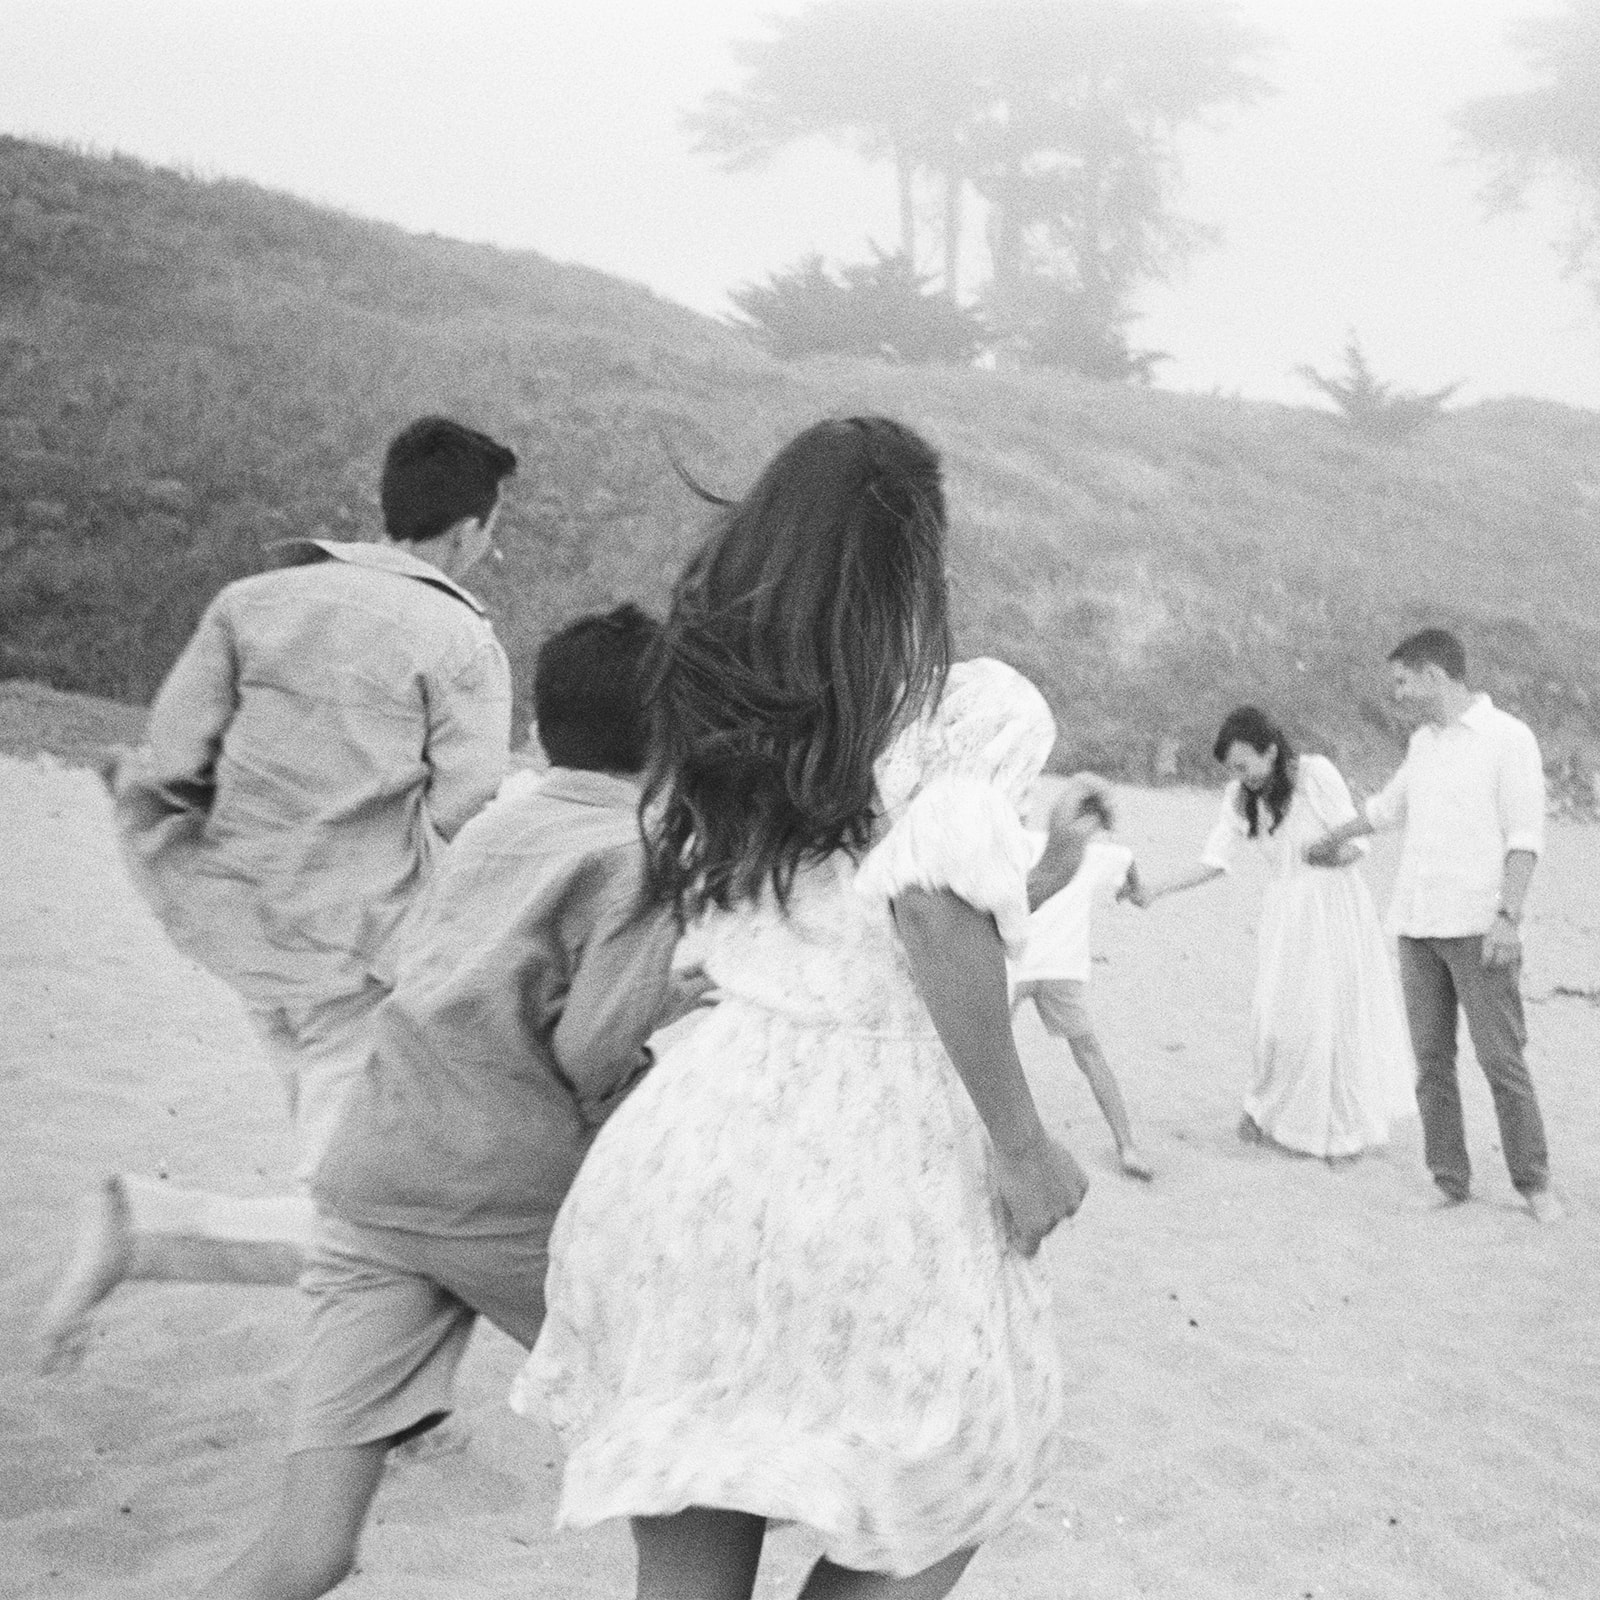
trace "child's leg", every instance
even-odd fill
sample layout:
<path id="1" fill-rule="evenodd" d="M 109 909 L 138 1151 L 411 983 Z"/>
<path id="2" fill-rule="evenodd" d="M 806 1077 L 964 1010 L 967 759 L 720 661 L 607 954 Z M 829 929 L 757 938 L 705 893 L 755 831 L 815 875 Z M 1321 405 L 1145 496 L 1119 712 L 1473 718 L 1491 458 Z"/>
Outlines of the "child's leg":
<path id="1" fill-rule="evenodd" d="M 1087 1005 L 1087 985 L 1081 981 L 1054 980 L 1032 984 L 1029 990 L 1046 1030 L 1055 1036 L 1065 1038 L 1077 1064 L 1086 1077 L 1097 1102 L 1113 1134 L 1123 1171 L 1131 1176 L 1149 1180 L 1154 1170 L 1136 1146 L 1127 1109 L 1117 1081 L 1096 1038 Z"/>
<path id="2" fill-rule="evenodd" d="M 751 1514 L 719 1508 L 691 1507 L 674 1515 L 632 1518 L 631 1526 L 638 1553 L 636 1600 L 748 1600 L 752 1593 L 766 1528 L 765 1519 Z"/>
<path id="3" fill-rule="evenodd" d="M 1113 1133 L 1123 1171 L 1131 1176 L 1149 1180 L 1155 1171 L 1137 1147 L 1120 1087 L 1093 1031 L 1069 1036 L 1068 1043 L 1075 1060 L 1087 1079 L 1097 1102 Z"/>
<path id="4" fill-rule="evenodd" d="M 902 1578 L 844 1568 L 824 1558 L 815 1565 L 797 1600 L 942 1600 L 955 1586 L 976 1551 L 969 1549 L 956 1552 L 921 1572 Z"/>
<path id="5" fill-rule="evenodd" d="M 245 1553 L 200 1591 L 197 1600 L 314 1600 L 339 1584 L 353 1570 L 360 1533 L 382 1477 L 388 1445 L 383 1442 L 302 1451 L 290 1457 L 279 1503 L 267 1526 Z"/>
<path id="6" fill-rule="evenodd" d="M 315 1209 L 307 1196 L 295 1195 L 247 1199 L 187 1189 L 127 1175 L 108 1178 L 80 1202 L 79 1229 L 72 1258 L 36 1329 L 37 1363 L 42 1372 L 67 1368 L 82 1357 L 90 1327 L 89 1314 L 119 1283 L 129 1279 L 291 1286 L 298 1276 L 311 1233 Z"/>
<path id="7" fill-rule="evenodd" d="M 299 1375 L 284 1486 L 277 1507 L 250 1547 L 201 1593 L 209 1600 L 313 1600 L 346 1577 L 354 1564 L 359 1538 L 390 1449 L 431 1428 L 452 1410 L 454 1377 L 476 1318 L 470 1308 L 436 1282 L 412 1259 L 415 1236 L 362 1227 L 319 1213 L 301 1284 L 309 1299 L 308 1337 Z"/>

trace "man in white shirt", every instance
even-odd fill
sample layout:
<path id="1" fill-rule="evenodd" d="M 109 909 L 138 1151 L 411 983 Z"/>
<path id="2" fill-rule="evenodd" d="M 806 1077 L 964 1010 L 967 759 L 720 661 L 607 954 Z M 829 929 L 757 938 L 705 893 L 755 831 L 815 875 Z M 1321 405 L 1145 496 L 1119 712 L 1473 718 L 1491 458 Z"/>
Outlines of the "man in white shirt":
<path id="1" fill-rule="evenodd" d="M 1399 771 L 1357 816 L 1306 850 L 1312 864 L 1332 865 L 1343 842 L 1374 831 L 1404 828 L 1402 854 L 1389 915 L 1390 928 L 1397 936 L 1407 1017 L 1418 1067 L 1417 1093 L 1429 1170 L 1449 1202 L 1466 1201 L 1471 1177 L 1456 1068 L 1457 1009 L 1463 1010 L 1476 1053 L 1491 1089 L 1511 1180 L 1537 1221 L 1555 1221 L 1563 1211 L 1550 1186 L 1546 1140 L 1537 1097 L 1524 1060 L 1526 1031 L 1519 987 L 1522 947 L 1519 929 L 1529 882 L 1543 845 L 1545 786 L 1538 744 L 1530 728 L 1466 686 L 1465 653 L 1460 641 L 1442 629 L 1426 629 L 1404 640 L 1389 656 L 1394 701 L 1420 718 Z"/>

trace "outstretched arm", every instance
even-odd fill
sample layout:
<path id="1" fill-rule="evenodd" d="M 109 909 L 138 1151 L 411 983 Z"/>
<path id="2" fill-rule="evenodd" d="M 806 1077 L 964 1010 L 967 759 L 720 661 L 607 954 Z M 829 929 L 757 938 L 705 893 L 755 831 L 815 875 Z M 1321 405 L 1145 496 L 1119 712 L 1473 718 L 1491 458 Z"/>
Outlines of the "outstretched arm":
<path id="1" fill-rule="evenodd" d="M 1068 884 L 1081 865 L 1086 846 L 1094 834 L 1112 826 L 1111 789 L 1107 781 L 1092 773 L 1080 773 L 1061 780 L 1050 779 L 1050 801 L 1045 819 L 1047 838 L 1044 852 L 1028 876 L 1027 887 L 1029 907 L 1032 911 Z"/>
<path id="2" fill-rule="evenodd" d="M 1223 868 L 1206 862 L 1200 862 L 1166 878 L 1152 880 L 1130 874 L 1129 883 L 1118 897 L 1128 899 L 1142 908 L 1147 908 L 1160 898 L 1205 884 L 1226 874 Z"/>
<path id="3" fill-rule="evenodd" d="M 1373 834 L 1376 830 L 1365 814 L 1360 812 L 1328 832 L 1324 836 L 1306 847 L 1304 853 L 1305 860 L 1312 865 L 1328 867 L 1340 866 L 1353 859 L 1355 854 L 1348 848 L 1353 841 Z"/>
<path id="4" fill-rule="evenodd" d="M 1029 1256 L 1056 1224 L 1079 1209 L 1088 1181 L 1071 1154 L 1044 1131 L 1017 1054 L 1009 1016 L 1003 948 L 993 918 L 947 891 L 907 889 L 892 902 L 897 926 L 919 989 L 941 1039 L 993 1143 L 1000 1189 L 1013 1242 Z"/>

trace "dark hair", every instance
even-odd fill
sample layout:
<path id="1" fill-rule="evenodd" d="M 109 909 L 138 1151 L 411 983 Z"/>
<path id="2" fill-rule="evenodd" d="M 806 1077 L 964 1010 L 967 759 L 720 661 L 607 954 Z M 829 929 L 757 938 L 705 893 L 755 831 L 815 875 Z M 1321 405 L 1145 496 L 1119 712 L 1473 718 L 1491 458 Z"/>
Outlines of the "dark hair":
<path id="1" fill-rule="evenodd" d="M 1246 785 L 1240 784 L 1240 804 L 1247 823 L 1249 837 L 1256 838 L 1260 827 L 1260 814 L 1263 802 L 1270 817 L 1266 830 L 1270 835 L 1280 825 L 1292 799 L 1294 750 L 1284 731 L 1261 711 L 1253 706 L 1242 706 L 1230 712 L 1221 725 L 1213 747 L 1213 757 L 1221 763 L 1235 743 L 1243 743 L 1261 755 L 1275 746 L 1276 753 L 1267 783 L 1259 794 Z"/>
<path id="2" fill-rule="evenodd" d="M 1415 671 L 1429 664 L 1437 665 L 1455 682 L 1464 682 L 1466 675 L 1466 656 L 1464 646 L 1456 636 L 1444 629 L 1428 628 L 1407 637 L 1391 651 L 1387 659 Z"/>
<path id="3" fill-rule="evenodd" d="M 860 417 L 814 424 L 778 452 L 743 499 L 727 506 L 717 528 L 677 581 L 662 638 L 652 696 L 653 755 L 641 810 L 654 897 L 686 913 L 758 898 L 767 885 L 784 902 L 800 864 L 868 844 L 877 806 L 872 765 L 909 711 L 919 710 L 942 685 L 951 657 L 944 566 L 945 508 L 937 454 L 915 432 L 884 417 Z"/>
<path id="4" fill-rule="evenodd" d="M 649 738 L 646 699 L 650 657 L 660 635 L 660 624 L 633 604 L 622 604 L 607 612 L 581 616 L 545 639 L 536 656 L 533 707 L 540 742 L 553 765 L 585 770 L 635 774 L 645 767 Z"/>
<path id="5" fill-rule="evenodd" d="M 455 523 L 467 518 L 487 520 L 498 499 L 502 480 L 516 471 L 516 453 L 485 434 L 443 417 L 427 416 L 412 423 L 392 440 L 386 452 L 380 487 L 380 499 L 386 530 L 392 539 L 413 543 L 444 535 Z"/>

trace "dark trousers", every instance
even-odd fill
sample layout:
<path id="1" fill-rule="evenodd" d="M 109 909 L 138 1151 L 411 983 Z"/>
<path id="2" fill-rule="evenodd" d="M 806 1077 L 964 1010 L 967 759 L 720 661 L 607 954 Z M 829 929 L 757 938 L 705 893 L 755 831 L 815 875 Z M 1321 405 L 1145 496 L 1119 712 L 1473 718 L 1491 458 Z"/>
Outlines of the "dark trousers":
<path id="1" fill-rule="evenodd" d="M 1514 1187 L 1524 1195 L 1542 1191 L 1549 1183 L 1547 1144 L 1536 1094 L 1524 1061 L 1526 1033 L 1520 989 L 1520 966 L 1486 967 L 1482 958 L 1482 935 L 1456 938 L 1399 938 L 1400 969 L 1408 1023 L 1418 1069 L 1417 1098 L 1423 1127 L 1426 1163 L 1440 1189 L 1460 1199 L 1469 1192 L 1471 1169 L 1467 1151 L 1457 1069 L 1457 1010 L 1464 1012 L 1473 1046 L 1492 1093 L 1504 1154 Z"/>

